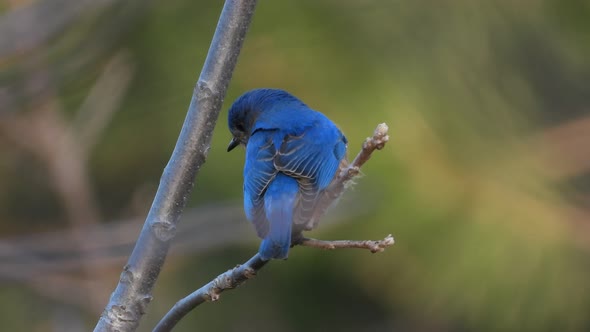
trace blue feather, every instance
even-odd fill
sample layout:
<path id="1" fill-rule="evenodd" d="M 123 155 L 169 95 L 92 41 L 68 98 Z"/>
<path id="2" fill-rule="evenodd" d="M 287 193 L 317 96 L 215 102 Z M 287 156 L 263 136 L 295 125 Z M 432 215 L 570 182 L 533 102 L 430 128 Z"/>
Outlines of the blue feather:
<path id="1" fill-rule="evenodd" d="M 279 173 L 276 177 L 270 184 L 264 196 L 264 206 L 267 220 L 269 221 L 269 229 L 268 233 L 261 243 L 259 250 L 260 255 L 264 259 L 285 259 L 287 258 L 291 242 L 291 236 L 293 213 L 298 192 L 298 184 L 295 179 L 286 175 Z"/>
<path id="2" fill-rule="evenodd" d="M 229 111 L 228 124 L 234 138 L 227 149 L 230 150 L 239 143 L 246 145 L 246 159 L 244 167 L 244 205 L 247 218 L 253 223 L 259 236 L 263 239 L 259 252 L 266 259 L 287 257 L 293 231 L 297 233 L 312 227 L 310 222 L 317 207 L 318 198 L 333 180 L 346 154 L 346 139 L 334 123 L 322 114 L 311 109 L 297 98 L 282 90 L 260 89 L 247 92 L 236 100 Z"/>

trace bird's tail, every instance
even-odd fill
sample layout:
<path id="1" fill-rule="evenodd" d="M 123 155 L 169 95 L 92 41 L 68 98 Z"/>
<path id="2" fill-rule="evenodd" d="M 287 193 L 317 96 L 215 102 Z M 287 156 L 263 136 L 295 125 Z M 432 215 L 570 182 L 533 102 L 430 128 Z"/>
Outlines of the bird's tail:
<path id="1" fill-rule="evenodd" d="M 293 212 L 298 191 L 298 184 L 296 180 L 286 175 L 279 173 L 269 185 L 265 194 L 264 199 L 266 216 L 269 222 L 269 230 L 267 235 L 263 240 L 259 249 L 259 253 L 263 259 L 285 259 L 287 258 L 291 242 L 291 232 L 292 228 Z"/>

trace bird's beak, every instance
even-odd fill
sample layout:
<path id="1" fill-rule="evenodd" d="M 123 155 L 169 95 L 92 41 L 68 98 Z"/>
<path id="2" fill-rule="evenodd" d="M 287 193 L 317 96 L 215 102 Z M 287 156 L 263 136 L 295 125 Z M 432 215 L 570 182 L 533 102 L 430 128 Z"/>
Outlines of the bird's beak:
<path id="1" fill-rule="evenodd" d="M 234 137 L 233 137 L 228 146 L 227 149 L 228 152 L 232 150 L 237 146 L 240 144 L 240 140 L 238 138 Z"/>

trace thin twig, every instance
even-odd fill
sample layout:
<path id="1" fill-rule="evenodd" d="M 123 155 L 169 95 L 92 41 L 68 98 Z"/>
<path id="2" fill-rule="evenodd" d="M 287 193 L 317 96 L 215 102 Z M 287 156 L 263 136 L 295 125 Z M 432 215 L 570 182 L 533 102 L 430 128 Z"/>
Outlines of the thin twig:
<path id="1" fill-rule="evenodd" d="M 268 261 L 262 260 L 257 253 L 245 263 L 225 272 L 194 292 L 177 302 L 160 321 L 153 330 L 153 332 L 168 332 L 172 330 L 181 319 L 198 306 L 203 303 L 209 301 L 217 301 L 223 291 L 236 288 L 257 275 L 258 271 L 264 267 Z M 324 249 L 354 248 L 367 249 L 374 253 L 382 252 L 388 247 L 394 244 L 394 240 L 391 234 L 381 240 L 375 241 L 371 240 L 355 241 L 350 240 L 330 241 L 326 241 L 308 238 L 304 238 L 294 245 L 299 245 Z"/>
<path id="2" fill-rule="evenodd" d="M 244 264 L 222 274 L 206 285 L 176 303 L 155 327 L 154 332 L 168 332 L 187 314 L 199 305 L 207 301 L 214 301 L 218 300 L 222 291 L 232 289 L 242 284 L 247 280 L 253 278 L 256 274 L 266 263 L 257 254 Z M 359 174 L 360 168 L 370 157 L 374 151 L 382 149 L 389 139 L 387 125 L 383 124 L 378 125 L 372 137 L 366 139 L 361 150 L 353 162 L 344 169 L 329 187 L 330 192 L 322 197 L 322 204 L 326 204 L 321 210 L 317 208 L 314 218 L 320 214 L 324 214 L 328 206 L 338 199 L 345 189 L 345 184 L 352 180 L 354 176 Z M 376 241 L 367 240 L 361 241 L 350 241 L 346 240 L 336 241 L 325 241 L 301 237 L 293 240 L 293 245 L 299 245 L 326 249 L 349 248 L 356 248 L 367 249 L 374 253 L 383 251 L 388 247 L 394 244 L 393 236 L 389 235 L 382 240 Z"/>
<path id="3" fill-rule="evenodd" d="M 345 248 L 352 248 L 365 249 L 369 250 L 373 253 L 383 252 L 386 248 L 394 244 L 394 237 L 390 234 L 382 240 L 339 240 L 331 241 L 321 240 L 310 238 L 302 238 L 300 242 L 295 245 L 331 250 Z"/>
<path id="4" fill-rule="evenodd" d="M 245 263 L 227 271 L 220 275 L 204 286 L 177 302 L 169 312 L 162 318 L 153 331 L 158 332 L 171 331 L 174 326 L 187 314 L 199 305 L 207 301 L 215 301 L 219 299 L 220 293 L 226 290 L 233 289 L 239 286 L 249 279 L 255 277 L 257 273 L 268 261 L 262 260 L 260 256 L 256 254 Z"/>
<path id="5" fill-rule="evenodd" d="M 152 298 L 152 291 L 169 249 L 171 241 L 174 237 L 180 217 L 194 186 L 195 177 L 206 159 L 210 146 L 212 134 L 242 45 L 253 15 L 256 0 L 227 0 L 224 6 L 202 71 L 194 91 L 187 115 L 171 158 L 162 175 L 159 187 L 135 247 L 123 271 L 119 282 L 97 324 L 94 331 L 115 331 L 126 332 L 136 330 L 140 320 Z"/>
<path id="6" fill-rule="evenodd" d="M 339 178 L 339 182 L 346 182 L 352 180 L 352 178 L 359 174 L 361 166 L 370 159 L 372 153 L 376 150 L 381 150 L 389 140 L 388 131 L 388 127 L 385 123 L 381 123 L 376 128 L 372 137 L 368 137 L 363 144 L 362 148 L 353 161 L 348 167 L 341 171 Z"/>
<path id="7" fill-rule="evenodd" d="M 335 181 L 333 181 L 323 193 L 319 200 L 312 217 L 312 221 L 307 231 L 316 227 L 320 220 L 326 213 L 329 208 L 339 199 L 353 179 L 360 174 L 360 169 L 364 163 L 368 161 L 372 153 L 376 150 L 381 150 L 389 140 L 388 131 L 388 127 L 385 123 L 381 123 L 375 129 L 372 137 L 366 138 L 360 151 L 352 162 L 343 168 Z"/>

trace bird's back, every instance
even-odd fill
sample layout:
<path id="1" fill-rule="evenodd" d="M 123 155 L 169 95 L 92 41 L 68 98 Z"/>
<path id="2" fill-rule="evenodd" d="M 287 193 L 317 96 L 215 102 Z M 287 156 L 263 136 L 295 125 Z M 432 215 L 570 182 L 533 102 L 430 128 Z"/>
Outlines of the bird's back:
<path id="1" fill-rule="evenodd" d="M 244 169 L 244 203 L 248 218 L 255 226 L 259 236 L 265 239 L 261 247 L 267 255 L 284 258 L 284 252 L 280 255 L 270 254 L 270 248 L 284 248 L 274 245 L 283 241 L 274 230 L 285 222 L 277 216 L 289 216 L 289 223 L 293 229 L 293 236 L 298 236 L 301 231 L 311 229 L 316 224 L 312 219 L 318 209 L 326 209 L 317 205 L 324 191 L 335 177 L 346 152 L 346 138 L 332 121 L 322 114 L 309 108 L 295 97 L 281 90 L 262 89 L 248 92 L 237 100 L 230 110 L 229 123 L 231 128 L 238 129 L 241 123 L 247 124 L 246 162 Z M 287 183 L 296 183 L 295 187 L 275 184 L 281 181 Z M 293 212 L 287 215 L 284 209 L 288 209 Z"/>
<path id="2" fill-rule="evenodd" d="M 299 189 L 293 216 L 293 226 L 296 233 L 313 228 L 316 222 L 311 220 L 315 210 L 326 209 L 318 206 L 319 198 L 333 180 L 346 153 L 346 139 L 336 125 L 324 115 L 305 106 L 296 108 L 278 107 L 260 116 L 256 127 L 274 133 L 274 146 L 277 152 L 273 161 L 276 170 L 297 180 Z"/>

